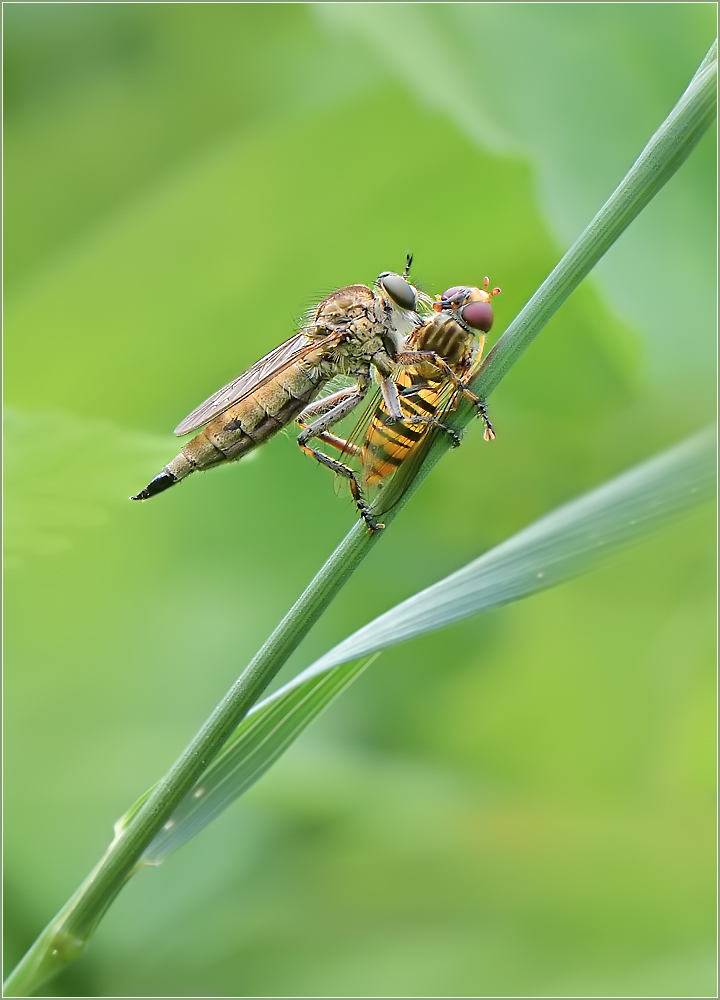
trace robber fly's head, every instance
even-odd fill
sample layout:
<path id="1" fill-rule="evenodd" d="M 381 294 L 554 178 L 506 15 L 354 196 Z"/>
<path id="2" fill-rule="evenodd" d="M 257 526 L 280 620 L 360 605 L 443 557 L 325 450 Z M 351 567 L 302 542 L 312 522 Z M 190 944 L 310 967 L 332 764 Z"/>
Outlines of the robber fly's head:
<path id="1" fill-rule="evenodd" d="M 437 312 L 448 311 L 453 312 L 462 322 L 466 326 L 475 331 L 486 333 L 491 329 L 493 322 L 493 312 L 490 299 L 501 292 L 500 288 L 495 288 L 488 292 L 489 280 L 486 276 L 483 288 L 464 286 L 454 286 L 446 290 L 441 296 L 437 296 L 432 308 Z"/>
<path id="2" fill-rule="evenodd" d="M 406 312 L 417 313 L 420 306 L 424 306 L 426 309 L 432 306 L 432 299 L 427 295 L 419 290 L 408 281 L 409 274 L 413 259 L 413 255 L 408 252 L 405 268 L 402 275 L 394 272 L 381 272 L 376 282 L 376 286 L 383 295 L 387 296 L 395 307 Z"/>
<path id="3" fill-rule="evenodd" d="M 376 284 L 379 290 L 387 295 L 397 307 L 406 311 L 416 311 L 418 302 L 417 291 L 403 276 L 393 272 L 383 272 L 378 276 Z"/>
<path id="4" fill-rule="evenodd" d="M 408 263 L 403 275 L 393 272 L 382 272 L 377 278 L 375 286 L 391 316 L 390 328 L 386 338 L 386 348 L 393 354 L 402 350 L 405 339 L 423 322 L 417 312 L 422 308 L 426 314 L 432 306 L 432 299 L 409 282 L 407 276 L 412 258 L 408 256 Z"/>
<path id="5" fill-rule="evenodd" d="M 427 305 L 431 301 L 403 276 L 394 272 L 383 272 L 377 277 L 376 286 L 381 294 L 388 297 L 393 305 L 403 311 L 410 312 L 417 312 L 419 304 L 427 299 Z"/>

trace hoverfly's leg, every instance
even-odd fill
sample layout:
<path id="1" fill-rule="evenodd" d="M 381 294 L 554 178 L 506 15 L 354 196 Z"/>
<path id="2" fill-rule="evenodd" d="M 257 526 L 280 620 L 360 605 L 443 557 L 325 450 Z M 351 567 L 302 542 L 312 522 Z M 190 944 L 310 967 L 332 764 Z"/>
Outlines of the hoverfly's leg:
<path id="1" fill-rule="evenodd" d="M 408 425 L 415 424 L 421 424 L 428 425 L 442 431 L 450 437 L 451 447 L 459 447 L 461 443 L 461 437 L 459 433 L 436 418 L 419 415 L 412 416 L 403 418 L 403 422 Z"/>
<path id="2" fill-rule="evenodd" d="M 484 437 L 486 441 L 495 440 L 497 436 L 488 415 L 485 402 L 469 389 L 469 384 L 481 368 L 481 361 L 482 345 L 485 339 L 481 337 L 481 343 L 480 350 L 474 362 L 470 368 L 465 374 L 465 378 L 459 381 L 459 387 L 465 396 L 478 410 L 485 426 Z M 492 294 L 499 292 L 499 289 L 495 289 Z"/>
<path id="3" fill-rule="evenodd" d="M 423 352 L 404 352 L 398 356 L 398 363 L 411 363 L 418 360 L 429 360 L 444 373 L 455 386 L 476 408 L 480 414 L 485 426 L 484 437 L 487 441 L 493 440 L 497 437 L 488 415 L 486 404 L 468 386 L 466 382 L 456 374 L 443 358 L 433 351 Z"/>

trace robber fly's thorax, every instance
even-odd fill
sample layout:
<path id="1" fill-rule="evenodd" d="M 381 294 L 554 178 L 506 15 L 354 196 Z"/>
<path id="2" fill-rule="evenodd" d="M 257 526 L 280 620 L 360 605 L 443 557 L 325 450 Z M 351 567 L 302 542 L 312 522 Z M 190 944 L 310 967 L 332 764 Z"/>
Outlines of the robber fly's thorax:
<path id="1" fill-rule="evenodd" d="M 397 307 L 387 295 L 381 294 L 365 285 L 351 285 L 334 292 L 321 302 L 312 316 L 312 325 L 318 336 L 340 331 L 342 339 L 327 353 L 323 363 L 330 373 L 352 374 L 368 368 L 368 358 L 394 357 L 402 350 L 409 333 L 419 325 L 420 320 L 416 312 Z"/>
<path id="2" fill-rule="evenodd" d="M 347 328 L 353 323 L 368 317 L 374 313 L 375 303 L 375 298 L 370 288 L 365 285 L 357 284 L 344 287 L 332 293 L 320 302 L 309 318 L 313 326 L 317 328 L 319 335 Z"/>

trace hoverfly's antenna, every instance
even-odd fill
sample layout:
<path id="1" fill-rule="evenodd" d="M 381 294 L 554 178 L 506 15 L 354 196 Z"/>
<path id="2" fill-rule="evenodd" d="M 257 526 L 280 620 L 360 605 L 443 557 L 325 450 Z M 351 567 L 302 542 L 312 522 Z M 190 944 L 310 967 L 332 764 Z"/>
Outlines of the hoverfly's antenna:
<path id="1" fill-rule="evenodd" d="M 501 289 L 498 287 L 496 287 L 490 292 L 487 293 L 491 297 L 501 293 Z M 487 292 L 490 283 L 487 275 L 484 279 L 484 290 Z"/>
<path id="2" fill-rule="evenodd" d="M 406 261 L 405 268 L 403 273 L 403 277 L 407 279 L 408 278 L 413 259 L 413 253 L 407 253 L 406 257 Z"/>

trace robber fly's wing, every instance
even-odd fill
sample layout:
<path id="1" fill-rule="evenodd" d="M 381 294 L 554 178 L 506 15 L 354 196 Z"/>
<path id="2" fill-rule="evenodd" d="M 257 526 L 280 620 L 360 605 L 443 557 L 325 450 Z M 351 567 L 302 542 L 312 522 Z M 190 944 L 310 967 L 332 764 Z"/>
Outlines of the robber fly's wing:
<path id="1" fill-rule="evenodd" d="M 322 347 L 338 341 L 340 334 L 333 333 L 324 338 L 311 339 L 305 331 L 301 331 L 272 351 L 231 382 L 216 392 L 185 418 L 175 429 L 174 433 L 178 436 L 182 436 L 201 427 L 218 415 L 256 390 L 283 371 L 304 357 Z"/>
<path id="2" fill-rule="evenodd" d="M 345 441 L 345 446 L 341 452 L 341 458 L 345 460 L 357 454 L 357 450 L 362 450 L 370 424 L 383 405 L 383 399 L 381 389 L 379 385 L 370 391 L 367 402 L 360 416 L 351 429 Z"/>

